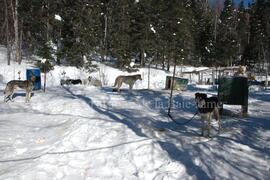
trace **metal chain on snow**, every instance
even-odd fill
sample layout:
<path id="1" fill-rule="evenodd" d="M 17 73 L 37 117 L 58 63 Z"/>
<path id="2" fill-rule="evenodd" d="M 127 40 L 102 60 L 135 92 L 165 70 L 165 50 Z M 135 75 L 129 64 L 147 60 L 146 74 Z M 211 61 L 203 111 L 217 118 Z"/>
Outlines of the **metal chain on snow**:
<path id="1" fill-rule="evenodd" d="M 168 113 L 168 117 L 175 123 L 179 125 L 184 125 L 192 121 L 194 118 L 198 113 L 198 111 L 196 111 L 192 118 L 191 118 L 185 122 L 181 123 L 177 121 L 172 117 L 170 113 Z"/>
<path id="2" fill-rule="evenodd" d="M 171 109 L 172 100 L 174 85 L 175 74 L 176 68 L 176 58 L 174 58 L 174 64 L 173 75 L 171 85 L 171 90 L 170 94 L 169 103 L 168 114 L 167 114 L 170 119 L 174 122 L 179 125 L 184 125 L 190 122 L 198 113 L 198 111 L 196 111 L 196 112 L 191 119 L 190 119 L 183 123 L 178 122 L 172 117 L 170 113 Z"/>

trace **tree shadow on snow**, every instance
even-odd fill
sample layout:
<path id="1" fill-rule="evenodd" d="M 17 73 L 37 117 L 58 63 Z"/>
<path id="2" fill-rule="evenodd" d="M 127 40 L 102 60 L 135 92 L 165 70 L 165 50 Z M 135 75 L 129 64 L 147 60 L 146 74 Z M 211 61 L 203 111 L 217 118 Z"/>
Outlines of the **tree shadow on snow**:
<path id="1" fill-rule="evenodd" d="M 174 122 L 170 121 L 159 121 L 154 118 L 143 116 L 139 110 L 129 109 L 125 107 L 118 109 L 113 108 L 109 107 L 110 108 L 105 109 L 94 104 L 92 99 L 88 97 L 74 94 L 70 89 L 64 87 L 65 90 L 77 98 L 82 100 L 87 103 L 90 107 L 99 113 L 126 125 L 132 130 L 139 136 L 143 137 L 150 138 L 147 129 L 145 131 L 143 127 L 139 125 L 142 124 L 146 127 L 148 123 L 150 127 L 154 126 L 159 127 L 164 127 L 176 131 L 181 131 L 189 133 L 189 136 L 193 136 L 187 130 L 185 126 L 177 126 Z M 177 147 L 172 143 L 157 141 L 164 150 L 167 151 L 170 157 L 186 166 L 188 174 L 191 176 L 196 176 L 197 179 L 210 179 L 206 172 L 199 166 L 195 164 L 192 160 L 192 155 L 182 150 Z M 120 94 L 127 100 L 138 102 L 143 97 L 147 97 L 147 100 L 150 100 L 155 97 L 161 94 L 157 93 L 141 91 L 136 91 L 136 95 L 139 99 L 135 99 L 128 94 Z M 159 96 L 162 100 L 167 101 L 166 96 Z M 174 138 L 177 140 L 178 137 L 171 136 L 170 138 Z M 181 99 L 183 97 L 174 97 Z M 191 109 L 190 112 L 194 112 Z"/>
<path id="2" fill-rule="evenodd" d="M 96 111 L 97 112 L 110 118 L 126 125 L 132 130 L 139 136 L 146 137 L 141 131 L 142 130 L 135 125 L 129 121 L 124 120 L 126 119 L 130 119 L 128 118 L 132 117 L 131 112 L 128 112 L 128 114 L 121 113 L 121 114 L 124 118 L 121 119 L 116 115 L 120 113 L 121 112 L 113 112 L 115 111 L 108 109 L 110 108 L 105 109 L 96 105 L 91 98 L 81 95 L 77 95 L 72 92 L 68 87 L 63 87 L 65 90 L 73 96 L 77 98 L 82 100 L 89 105 L 89 107 Z"/>
<path id="3" fill-rule="evenodd" d="M 267 89 L 263 91 L 258 93 L 251 93 L 252 97 L 253 98 L 261 101 L 270 102 L 270 89 Z"/>
<path id="4" fill-rule="evenodd" d="M 91 98 L 81 95 L 76 95 L 68 88 L 64 87 L 65 90 L 75 97 L 84 101 L 93 109 L 97 112 L 125 125 L 133 131 L 139 136 L 148 138 L 152 138 L 148 133 L 147 127 L 162 127 L 177 133 L 175 134 L 164 134 L 165 140 L 157 140 L 162 149 L 166 151 L 171 159 L 179 162 L 185 166 L 188 174 L 196 179 L 224 179 L 224 174 L 218 172 L 225 168 L 226 173 L 226 177 L 237 178 L 246 177 L 254 179 L 266 178 L 268 169 L 265 168 L 260 178 L 249 170 L 251 169 L 255 172 L 260 172 L 262 167 L 259 164 L 249 163 L 246 156 L 240 147 L 245 145 L 257 152 L 260 156 L 264 156 L 270 152 L 269 147 L 261 147 L 259 143 L 261 136 L 260 134 L 261 130 L 267 131 L 270 130 L 270 123 L 263 118 L 252 118 L 256 123 L 251 125 L 251 119 L 247 119 L 241 120 L 229 118 L 223 120 L 223 127 L 235 127 L 238 131 L 231 130 L 230 134 L 227 138 L 228 132 L 222 134 L 214 137 L 210 142 L 204 142 L 196 141 L 197 134 L 195 131 L 200 131 L 200 123 L 198 118 L 185 125 L 179 126 L 169 119 L 163 120 L 167 118 L 166 111 L 166 103 L 168 103 L 168 95 L 161 92 L 156 92 L 144 90 L 134 90 L 134 94 L 120 93 L 115 92 L 115 95 L 123 97 L 125 101 L 130 101 L 143 106 L 144 110 L 153 111 L 156 117 L 144 116 L 139 109 L 130 109 L 123 104 L 121 107 L 112 107 L 109 103 L 107 108 L 100 107 L 94 103 Z M 196 107 L 191 105 L 190 107 L 175 107 L 172 111 L 173 116 L 180 121 L 186 120 L 187 115 L 191 117 L 196 111 Z M 189 97 L 177 96 L 172 97 L 175 101 L 193 103 L 194 105 L 194 99 Z M 101 88 L 107 94 L 113 93 L 111 88 Z M 157 104 L 157 100 L 163 103 L 165 108 L 156 108 Z M 181 136 L 187 136 L 191 142 L 181 141 Z M 229 172 L 231 168 L 235 172 Z M 180 114 L 184 114 L 184 119 Z M 169 142 L 166 138 L 170 138 Z"/>
<path id="5" fill-rule="evenodd" d="M 154 114 L 158 117 L 164 119 L 163 121 L 154 120 L 152 124 L 155 127 L 161 127 L 176 131 L 186 131 L 185 126 L 179 126 L 168 117 L 169 99 L 169 91 L 157 91 L 144 89 L 140 90 L 133 90 L 133 94 L 129 94 L 127 90 L 124 90 L 120 93 L 116 92 L 112 92 L 112 88 L 103 88 L 104 93 L 114 94 L 118 96 L 124 97 L 125 101 L 132 102 L 136 103 L 136 105 L 143 107 L 144 110 Z M 193 98 L 185 97 L 180 94 L 174 94 L 173 96 L 171 110 L 171 114 L 175 120 L 180 123 L 183 123 L 189 120 L 196 112 L 195 102 Z M 195 121 L 191 121 L 189 125 L 198 127 L 199 123 Z M 121 111 L 126 111 L 127 107 L 123 103 Z M 142 112 L 138 112 L 144 117 Z"/>

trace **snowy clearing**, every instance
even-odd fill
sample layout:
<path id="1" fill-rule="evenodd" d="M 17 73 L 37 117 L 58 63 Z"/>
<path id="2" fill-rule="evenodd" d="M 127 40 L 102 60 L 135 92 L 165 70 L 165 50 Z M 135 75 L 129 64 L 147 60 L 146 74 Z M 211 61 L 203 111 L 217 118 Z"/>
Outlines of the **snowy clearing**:
<path id="1" fill-rule="evenodd" d="M 57 67 L 51 74 L 46 92 L 38 91 L 34 92 L 30 103 L 24 103 L 24 92 L 18 89 L 13 102 L 4 103 L 1 99 L 0 104 L 0 179 L 11 180 L 96 180 L 142 180 L 223 179 L 233 180 L 240 179 L 270 179 L 270 90 L 256 89 L 249 94 L 249 117 L 243 118 L 226 116 L 222 117 L 222 131 L 219 135 L 213 127 L 212 132 L 213 138 L 209 139 L 200 137 L 200 121 L 198 116 L 188 124 L 180 126 L 171 121 L 166 115 L 167 111 L 169 92 L 161 89 L 149 90 L 144 89 L 147 84 L 146 80 L 136 83 L 133 93 L 129 94 L 125 86 L 120 94 L 112 91 L 111 85 L 115 77 L 122 72 L 112 70 L 114 74 L 109 77 L 109 86 L 100 88 L 80 85 L 72 86 L 58 86 L 58 75 Z M 194 92 L 204 92 L 210 95 L 216 95 L 216 91 L 209 86 L 197 86 L 191 83 L 186 92 L 174 92 L 174 107 L 171 114 L 181 123 L 191 118 L 196 111 L 194 97 Z M 4 78 L 0 83 L 0 94 L 2 99 L 6 82 L 11 79 L 12 73 L 7 71 L 9 67 L 1 66 L 0 73 Z M 167 73 L 161 71 L 152 76 L 151 87 L 164 87 L 164 77 Z M 241 107 L 233 106 L 224 106 L 227 110 L 235 114 L 239 113 Z M 213 120 L 213 126 L 218 126 Z"/>

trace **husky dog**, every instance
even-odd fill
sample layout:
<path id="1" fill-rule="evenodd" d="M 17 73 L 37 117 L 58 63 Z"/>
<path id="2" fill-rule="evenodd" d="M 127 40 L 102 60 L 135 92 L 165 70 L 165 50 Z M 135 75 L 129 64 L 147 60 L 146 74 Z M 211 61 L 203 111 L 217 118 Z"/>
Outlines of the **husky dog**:
<path id="1" fill-rule="evenodd" d="M 32 91 L 34 87 L 34 83 L 36 79 L 36 76 L 34 74 L 30 73 L 30 80 L 13 80 L 8 82 L 4 91 L 4 102 L 7 102 L 9 98 L 9 100 L 13 101 L 13 94 L 15 93 L 15 89 L 18 88 L 24 89 L 26 93 L 25 98 L 25 102 L 30 102 L 31 94 Z"/>
<path id="2" fill-rule="evenodd" d="M 66 85 L 70 85 L 71 84 L 69 80 L 61 79 L 60 82 L 61 86 Z"/>
<path id="3" fill-rule="evenodd" d="M 210 137 L 211 122 L 213 114 L 214 114 L 216 119 L 218 122 L 218 131 L 220 132 L 221 127 L 220 120 L 219 108 L 220 109 L 218 102 L 218 98 L 217 97 L 213 97 L 207 98 L 207 95 L 203 93 L 195 93 L 195 99 L 197 106 L 199 112 L 201 116 L 201 135 L 204 136 L 204 127 L 205 129 L 204 121 L 207 120 L 208 124 L 208 137 Z"/>
<path id="4" fill-rule="evenodd" d="M 99 87 L 103 86 L 102 85 L 101 81 L 93 77 L 90 76 L 86 79 L 82 79 L 83 86 L 84 85 L 91 85 Z"/>
<path id="5" fill-rule="evenodd" d="M 113 87 L 117 87 L 117 91 L 120 92 L 120 88 L 123 82 L 124 83 L 129 85 L 129 91 L 130 93 L 134 85 L 137 80 L 142 80 L 141 75 L 139 74 L 135 75 L 125 76 L 119 76 L 115 79 L 115 83 Z"/>
<path id="6" fill-rule="evenodd" d="M 90 75 L 87 79 L 82 79 L 82 84 L 85 85 L 90 85 L 91 79 Z"/>
<path id="7" fill-rule="evenodd" d="M 70 80 L 72 85 L 73 83 L 74 85 L 78 84 L 82 84 L 82 81 L 79 79 L 74 79 Z"/>
<path id="8" fill-rule="evenodd" d="M 82 81 L 79 79 L 69 79 L 65 80 L 61 79 L 60 82 L 61 85 L 69 85 L 73 84 L 74 85 L 78 84 L 82 84 Z"/>

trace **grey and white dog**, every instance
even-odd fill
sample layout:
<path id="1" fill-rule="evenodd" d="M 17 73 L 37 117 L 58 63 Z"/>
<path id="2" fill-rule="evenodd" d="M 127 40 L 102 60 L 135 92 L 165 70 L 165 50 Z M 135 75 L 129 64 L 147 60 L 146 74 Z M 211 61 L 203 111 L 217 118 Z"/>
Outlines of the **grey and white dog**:
<path id="1" fill-rule="evenodd" d="M 30 80 L 13 80 L 8 82 L 4 91 L 4 102 L 7 102 L 9 100 L 13 101 L 13 95 L 15 92 L 16 88 L 20 88 L 25 90 L 26 95 L 25 96 L 25 102 L 30 102 L 31 94 L 34 87 L 34 83 L 36 79 L 36 76 L 34 74 L 30 73 Z"/>
<path id="2" fill-rule="evenodd" d="M 90 85 L 100 87 L 102 87 L 102 85 L 101 81 L 93 77 L 90 76 L 86 79 L 82 79 L 83 86 L 84 85 Z"/>

